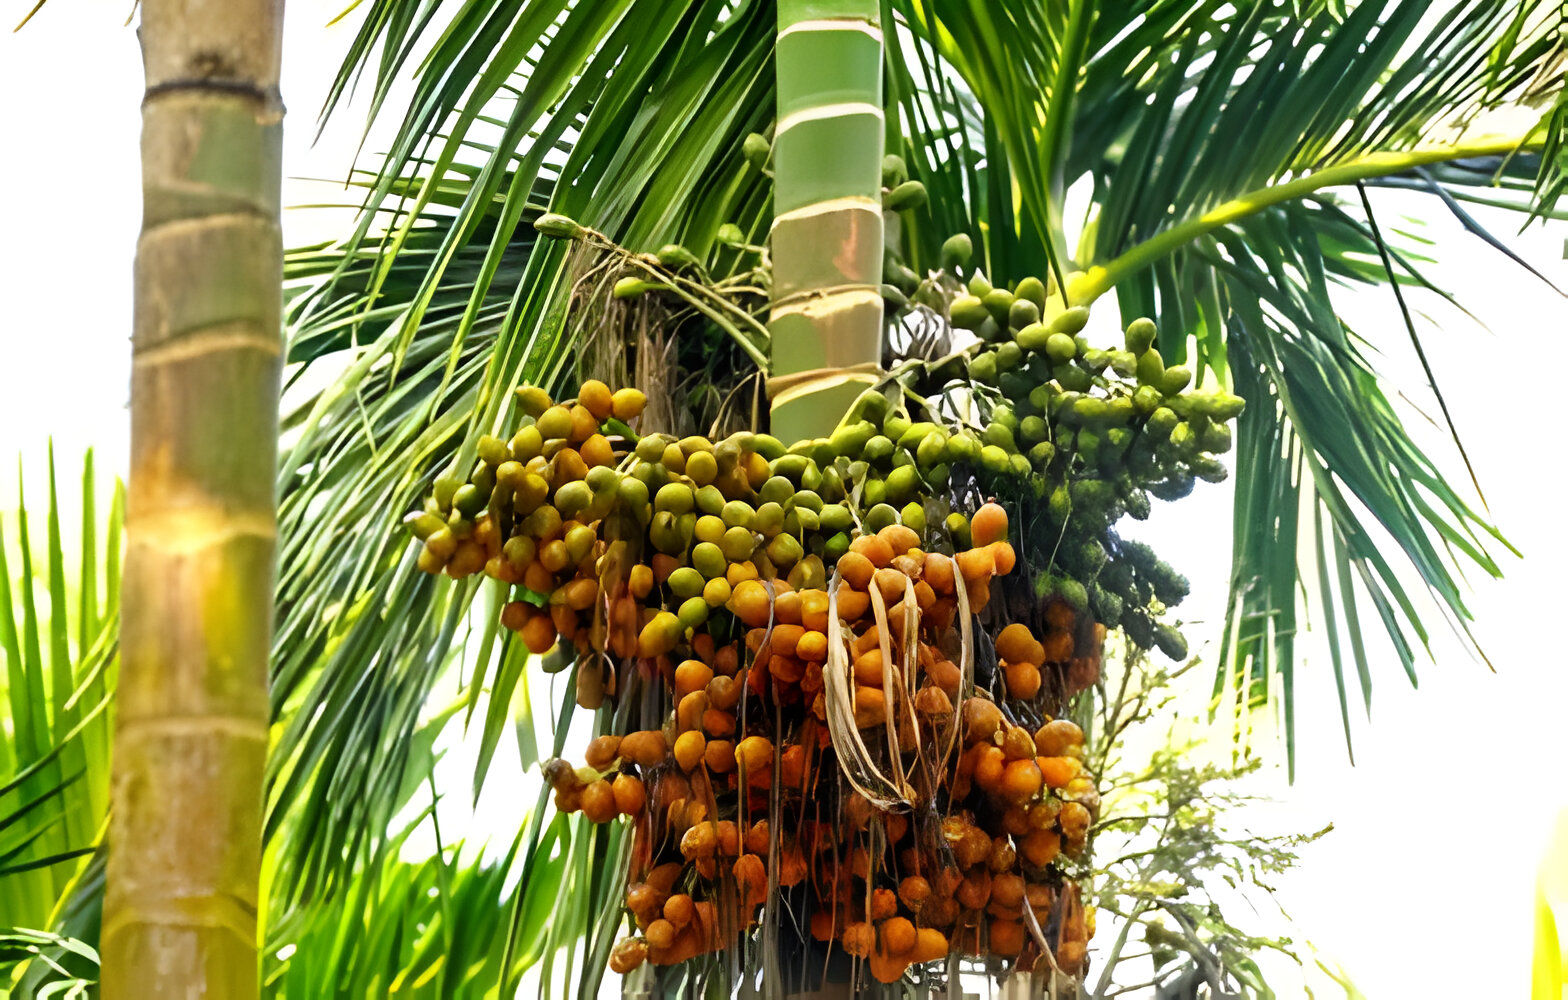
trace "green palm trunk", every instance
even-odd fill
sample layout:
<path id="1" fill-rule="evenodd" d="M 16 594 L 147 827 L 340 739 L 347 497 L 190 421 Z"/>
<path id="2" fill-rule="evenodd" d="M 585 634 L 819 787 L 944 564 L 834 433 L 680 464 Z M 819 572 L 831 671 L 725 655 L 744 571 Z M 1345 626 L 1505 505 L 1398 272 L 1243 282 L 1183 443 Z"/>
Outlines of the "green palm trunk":
<path id="1" fill-rule="evenodd" d="M 776 51 L 777 121 L 773 151 L 775 217 L 770 234 L 774 297 L 770 316 L 772 381 L 771 431 L 784 442 L 828 435 L 857 396 L 878 377 L 883 309 L 880 287 L 884 242 L 881 188 L 884 130 L 882 91 L 883 47 L 878 0 L 780 0 Z M 794 994 L 796 1000 L 826 1000 L 850 995 L 850 984 L 829 982 L 816 991 Z"/>
<path id="2" fill-rule="evenodd" d="M 258 995 L 256 938 L 263 771 L 268 729 L 267 668 L 272 605 L 277 398 L 282 354 L 279 204 L 282 108 L 277 92 L 282 0 L 239 0 L 219 5 L 150 0 L 140 8 L 147 91 L 143 106 L 144 221 L 137 251 L 131 406 L 132 446 L 108 881 L 101 938 L 104 998 L 244 998 Z"/>
<path id="3" fill-rule="evenodd" d="M 880 181 L 884 138 L 882 91 L 883 47 L 878 0 L 780 0 L 776 54 L 778 122 L 773 152 L 775 174 L 774 219 L 771 235 L 774 287 L 769 327 L 772 333 L 772 425 L 774 434 L 785 441 L 827 435 L 860 392 L 874 380 L 879 360 L 883 308 L 879 290 L 884 248 Z"/>

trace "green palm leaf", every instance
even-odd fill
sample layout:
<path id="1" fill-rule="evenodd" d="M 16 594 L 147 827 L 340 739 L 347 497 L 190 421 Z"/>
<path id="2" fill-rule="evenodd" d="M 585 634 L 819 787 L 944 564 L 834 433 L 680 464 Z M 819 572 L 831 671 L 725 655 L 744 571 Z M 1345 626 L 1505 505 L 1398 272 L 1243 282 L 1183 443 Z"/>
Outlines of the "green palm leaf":
<path id="1" fill-rule="evenodd" d="M 81 532 L 66 531 L 51 449 L 48 473 L 49 497 L 41 532 L 23 499 L 0 523 L 0 696 L 8 708 L 9 724 L 0 726 L 0 932 L 24 928 L 64 930 L 67 938 L 94 936 L 96 923 L 77 921 L 70 900 L 92 878 L 87 860 L 103 836 L 108 802 L 110 700 L 116 674 L 120 537 L 123 520 L 123 488 L 117 483 L 107 518 L 100 517 L 92 454 L 85 456 L 80 486 Z M 60 982 L 60 961 L 78 970 L 74 942 L 37 930 L 16 932 L 0 939 L 1 965 L 14 969 L 23 992 L 39 984 Z M 67 552 L 80 556 L 80 569 L 67 570 Z"/>
<path id="2" fill-rule="evenodd" d="M 509 906 L 517 887 L 508 884 L 519 847 L 518 841 L 492 861 L 460 844 L 448 845 L 448 851 L 414 862 L 400 856 L 409 837 L 422 825 L 432 821 L 428 811 L 380 847 L 376 858 L 334 906 L 307 910 L 270 932 L 263 981 L 267 995 L 277 998 L 364 997 L 406 992 L 410 995 L 479 996 L 498 981 Z"/>
<path id="3" fill-rule="evenodd" d="M 1426 191 L 1445 212 L 1471 200 L 1528 213 L 1537 184 L 1536 214 L 1556 213 L 1539 130 L 1515 137 L 1436 144 L 1433 135 L 1494 106 L 1563 88 L 1549 3 L 1470 2 L 1435 8 L 1419 3 L 1299 4 L 1100 4 L 1096 11 L 1068 125 L 1047 129 L 1050 87 L 1032 89 L 1023 113 L 1009 88 L 975 67 L 965 4 L 914 3 L 907 50 L 924 56 L 900 104 L 911 147 L 941 148 L 925 121 L 960 122 L 961 163 L 1003 179 L 988 184 L 914 156 L 912 164 L 932 191 L 932 205 L 971 204 L 970 230 L 986 237 L 992 268 L 1004 279 L 1051 268 L 1051 254 L 1019 249 L 1029 223 L 1060 217 L 1060 188 L 1021 181 L 1033 175 L 1027 160 L 1073 134 L 1065 180 L 1092 179 L 1093 193 L 1074 264 L 1089 274 L 1080 290 L 1090 297 L 1115 289 L 1123 317 L 1156 316 L 1167 363 L 1192 363 L 1253 399 L 1238 450 L 1232 593 L 1217 685 L 1236 682 L 1254 705 L 1267 697 L 1270 673 L 1280 674 L 1293 756 L 1292 663 L 1298 597 L 1314 546 L 1337 552 L 1349 571 L 1319 580 L 1324 612 L 1347 624 L 1365 698 L 1371 694 L 1366 652 L 1356 627 L 1358 601 L 1371 602 L 1411 680 L 1428 632 L 1418 601 L 1382 552 L 1398 550 L 1439 608 L 1469 637 L 1459 572 L 1466 563 L 1501 572 L 1482 542 L 1502 540 L 1409 438 L 1362 343 L 1339 320 L 1333 298 L 1346 287 L 1425 282 L 1416 251 L 1375 237 L 1375 220 L 1335 196 L 1360 182 Z M 987 16 L 1008 19 L 999 65 L 1033 65 L 1067 36 L 1040 28 L 1019 4 L 998 4 Z M 1297 524 L 1303 489 L 1328 517 Z M 1028 140 L 1004 139 L 1005 164 L 987 156 L 1021 120 Z M 916 226 L 909 230 L 929 256 L 940 236 Z M 962 87 L 917 85 L 957 70 Z M 934 62 L 920 36 L 931 38 L 941 59 Z M 1337 626 L 1332 656 L 1342 654 Z"/>

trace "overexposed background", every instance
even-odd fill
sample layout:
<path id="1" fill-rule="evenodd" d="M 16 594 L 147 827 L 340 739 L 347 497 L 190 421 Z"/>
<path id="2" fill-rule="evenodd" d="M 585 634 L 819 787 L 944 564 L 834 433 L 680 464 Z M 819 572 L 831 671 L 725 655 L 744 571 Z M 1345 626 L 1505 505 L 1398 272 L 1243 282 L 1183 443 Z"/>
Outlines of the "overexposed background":
<path id="1" fill-rule="evenodd" d="M 1485 328 L 1429 298 L 1418 299 L 1425 342 L 1498 524 L 1525 558 L 1498 553 L 1507 575 L 1501 583 L 1471 575 L 1476 631 L 1496 670 L 1465 656 L 1434 615 L 1433 658 L 1421 664 L 1421 689 L 1413 691 L 1380 638 L 1371 638 L 1375 691 L 1371 722 L 1354 704 L 1356 765 L 1348 764 L 1328 656 L 1312 636 L 1297 645 L 1297 781 L 1287 783 L 1275 719 L 1255 718 L 1254 746 L 1272 762 L 1260 784 L 1278 801 L 1251 816 L 1260 829 L 1308 831 L 1333 821 L 1336 832 L 1305 850 L 1302 869 L 1279 881 L 1280 901 L 1296 921 L 1289 933 L 1346 970 L 1372 998 L 1527 995 L 1533 877 L 1554 815 L 1568 805 L 1563 707 L 1568 701 L 1568 671 L 1555 622 L 1568 550 L 1562 519 L 1561 344 L 1568 302 L 1460 228 L 1431 201 L 1385 194 L 1377 200 L 1386 232 L 1400 212 L 1420 212 L 1444 262 L 1430 272 L 1478 315 Z M 96 449 L 101 471 L 125 473 L 132 258 L 139 217 L 138 160 L 140 61 L 133 29 L 123 23 L 132 5 L 54 1 L 20 34 L 0 34 L 0 185 L 6 196 L 0 250 L 0 360 L 0 510 L 11 507 L 17 488 L 13 454 L 22 456 L 36 498 L 51 437 L 65 477 L 88 446 Z M 344 1 L 292 3 L 285 42 L 284 95 L 288 104 L 286 205 L 353 199 L 342 188 L 298 179 L 345 176 L 359 140 L 362 113 L 348 111 L 313 145 L 315 117 L 353 27 L 326 26 Z M 1225 601 L 1230 492 L 1214 485 L 1158 515 L 1140 532 L 1193 581 L 1193 596 L 1183 609 L 1196 652 L 1213 654 Z M 1422 380 L 1391 298 L 1385 294 L 1342 298 L 1342 311 L 1384 350 L 1386 367 L 1413 390 Z M 1560 286 L 1568 287 L 1562 223 L 1513 236 L 1515 216 L 1475 212 Z M 460 793 L 449 800 L 474 837 L 518 821 L 520 797 L 499 778 L 509 749 L 504 740 L 485 800 L 470 818 Z M 300 210 L 285 215 L 286 243 L 295 245 L 343 232 L 344 212 Z M 1419 430 L 1456 483 L 1465 475 L 1438 428 Z M 469 785 L 460 747 L 445 767 L 459 793 Z M 1201 713 L 1208 685 L 1199 680 L 1184 710 Z M 385 148 L 373 135 L 367 153 Z"/>

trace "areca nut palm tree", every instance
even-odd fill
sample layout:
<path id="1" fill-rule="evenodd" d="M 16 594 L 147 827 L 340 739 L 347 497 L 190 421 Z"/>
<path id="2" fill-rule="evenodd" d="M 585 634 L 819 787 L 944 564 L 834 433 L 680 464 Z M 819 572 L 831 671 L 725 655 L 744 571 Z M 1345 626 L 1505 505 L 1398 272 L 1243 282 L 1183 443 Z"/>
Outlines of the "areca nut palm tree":
<path id="1" fill-rule="evenodd" d="M 1409 671 L 1428 632 L 1406 584 L 1374 539 L 1385 530 L 1422 583 L 1462 626 L 1466 618 L 1455 561 L 1499 571 L 1483 543 L 1496 533 L 1407 436 L 1367 346 L 1333 309 L 1337 285 L 1407 287 L 1422 280 L 1420 260 L 1376 226 L 1377 186 L 1418 189 L 1446 208 L 1480 200 L 1552 216 L 1555 203 L 1533 197 L 1557 116 L 1509 136 L 1449 139 L 1437 127 L 1501 103 L 1556 102 L 1562 85 L 1547 5 L 1474 2 L 1443 10 L 1408 3 L 1313 4 L 970 4 L 892 3 L 884 104 L 893 144 L 932 197 L 901 229 L 900 251 L 916 271 L 932 266 L 946 234 L 968 232 L 996 283 L 1050 271 L 1084 298 L 1114 289 L 1123 314 L 1159 316 L 1161 353 L 1256 400 L 1239 430 L 1235 588 L 1220 683 L 1260 697 L 1281 676 L 1289 708 L 1303 551 L 1319 550 L 1321 613 L 1338 617 L 1356 672 L 1335 661 L 1341 693 L 1357 682 L 1369 698 L 1372 673 L 1356 610 L 1373 607 Z M 428 488 L 432 464 L 468 465 L 478 433 L 501 430 L 507 391 L 523 380 L 555 385 L 571 380 L 569 360 L 589 334 L 564 323 L 572 280 L 567 250 L 517 225 L 545 203 L 637 251 L 676 241 L 727 267 L 727 221 L 754 244 L 775 214 L 765 182 L 739 153 L 744 136 L 774 124 L 778 8 L 768 3 L 627 3 L 607 7 L 538 2 L 462 11 L 417 66 L 417 92 L 387 160 L 361 178 L 369 194 L 360 230 L 342 246 L 300 254 L 291 273 L 310 286 L 294 301 L 292 358 L 307 366 L 349 348 L 357 363 L 291 421 L 301 431 L 283 469 L 283 573 L 277 703 L 290 711 L 273 772 L 271 834 L 308 830 L 280 848 L 291 907 L 335 892 L 369 850 L 406 772 L 397 752 L 408 744 L 474 588 L 437 585 L 413 572 L 390 521 Z M 376 110 L 436 22 L 416 6 L 387 0 L 370 10 L 339 84 L 377 57 Z M 1088 217 L 1073 248 L 1064 222 L 1067 191 L 1086 178 L 1092 187 Z M 736 321 L 735 344 L 778 349 Z M 525 879 L 549 871 L 525 845 Z"/>

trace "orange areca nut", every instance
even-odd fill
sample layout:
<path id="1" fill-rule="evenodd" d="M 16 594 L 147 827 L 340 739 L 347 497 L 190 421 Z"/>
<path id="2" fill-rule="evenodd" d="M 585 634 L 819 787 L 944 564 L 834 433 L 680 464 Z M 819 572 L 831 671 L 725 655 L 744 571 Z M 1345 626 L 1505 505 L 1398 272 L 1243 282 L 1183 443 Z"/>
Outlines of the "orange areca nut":
<path id="1" fill-rule="evenodd" d="M 744 684 L 732 676 L 720 675 L 713 678 L 706 687 L 710 708 L 726 711 L 733 709 L 740 699 Z"/>
<path id="2" fill-rule="evenodd" d="M 991 740 L 999 730 L 1003 723 L 1001 712 L 995 704 L 986 698 L 972 697 L 965 700 L 963 707 L 963 716 L 966 740 L 971 743 Z"/>
<path id="3" fill-rule="evenodd" d="M 611 786 L 617 811 L 622 815 L 635 816 L 641 812 L 646 802 L 646 792 L 643 782 L 636 777 L 628 774 L 621 774 L 615 778 Z"/>
<path id="4" fill-rule="evenodd" d="M 549 652 L 556 645 L 558 634 L 555 625 L 547 614 L 535 614 L 524 623 L 520 631 L 525 648 L 536 655 L 542 655 Z"/>
<path id="5" fill-rule="evenodd" d="M 765 627 L 770 619 L 771 601 L 764 584 L 756 580 L 743 580 L 734 585 L 727 607 L 746 625 L 753 628 Z"/>
<path id="6" fill-rule="evenodd" d="M 690 693 L 706 687 L 715 676 L 712 668 L 699 660 L 685 660 L 676 668 L 674 680 L 676 697 L 681 698 Z"/>
<path id="7" fill-rule="evenodd" d="M 669 949 L 673 947 L 676 937 L 676 928 L 667 920 L 661 918 L 651 922 L 645 933 L 648 946 L 656 951 Z"/>
<path id="8" fill-rule="evenodd" d="M 800 660 L 820 663 L 826 661 L 828 653 L 828 636 L 822 631 L 808 630 L 803 633 L 795 647 L 795 654 Z"/>
<path id="9" fill-rule="evenodd" d="M 1034 757 L 1036 748 L 1028 732 L 1023 727 L 1005 724 L 1000 731 L 1002 737 L 1000 744 L 1009 761 L 1030 759 Z"/>
<path id="10" fill-rule="evenodd" d="M 894 558 L 902 555 L 919 546 L 921 537 L 912 529 L 902 524 L 891 524 L 883 528 L 877 533 L 877 537 L 887 544 L 889 550 Z"/>
<path id="11" fill-rule="evenodd" d="M 881 687 L 857 684 L 855 688 L 854 703 L 854 715 L 857 728 L 864 729 L 884 725 L 887 720 L 887 705 L 885 692 Z"/>
<path id="12" fill-rule="evenodd" d="M 1038 868 L 1042 868 L 1051 863 L 1057 856 L 1060 850 L 1060 838 L 1054 831 L 1036 830 L 1026 836 L 1020 843 L 1018 849 L 1022 857 L 1030 864 Z"/>
<path id="13" fill-rule="evenodd" d="M 1015 920 L 1001 920 L 993 919 L 989 926 L 989 943 L 992 953 L 1006 957 L 1016 957 L 1022 950 L 1025 940 L 1026 931 L 1022 923 Z"/>
<path id="14" fill-rule="evenodd" d="M 852 541 L 850 545 L 850 552 L 864 556 L 871 564 L 873 568 L 883 568 L 890 564 L 895 554 L 887 541 L 876 535 L 861 535 Z M 859 589 L 864 589 L 862 584 Z"/>
<path id="15" fill-rule="evenodd" d="M 735 749 L 735 759 L 744 774 L 752 774 L 771 767 L 773 759 L 773 745 L 766 737 L 754 736 L 743 739 Z"/>
<path id="16" fill-rule="evenodd" d="M 731 741 L 723 739 L 708 740 L 704 755 L 704 762 L 710 771 L 721 774 L 732 772 L 736 769 L 736 761 L 734 755 L 734 745 Z"/>
<path id="17" fill-rule="evenodd" d="M 1087 834 L 1091 819 L 1088 809 L 1078 802 L 1064 802 L 1057 818 L 1063 834 L 1069 841 L 1080 842 L 1084 840 Z"/>
<path id="18" fill-rule="evenodd" d="M 1040 756 L 1037 760 L 1046 785 L 1052 789 L 1064 789 L 1082 773 L 1082 764 L 1078 759 L 1070 757 L 1048 757 Z"/>
<path id="19" fill-rule="evenodd" d="M 682 733 L 676 740 L 673 753 L 678 765 L 684 771 L 690 772 L 703 758 L 707 745 L 707 741 L 702 733 L 694 730 Z"/>
<path id="20" fill-rule="evenodd" d="M 717 843 L 717 852 L 720 856 L 729 857 L 734 857 L 740 854 L 741 841 L 739 828 L 733 820 L 722 820 L 715 824 Z"/>
<path id="21" fill-rule="evenodd" d="M 864 590 L 849 586 L 839 587 L 836 597 L 838 615 L 841 620 L 852 623 L 862 620 L 870 610 L 870 601 L 869 594 Z"/>
<path id="22" fill-rule="evenodd" d="M 956 697 L 962 678 L 961 672 L 957 665 L 946 659 L 940 659 L 925 668 L 927 675 L 935 685 L 942 689 L 951 698 Z"/>
<path id="23" fill-rule="evenodd" d="M 1016 554 L 1012 545 L 1006 541 L 999 541 L 987 546 L 992 558 L 996 574 L 1005 576 L 1011 573 L 1016 563 Z"/>
<path id="24" fill-rule="evenodd" d="M 746 833 L 743 842 L 746 850 L 753 854 L 763 855 L 767 853 L 771 841 L 769 824 L 766 819 L 760 819 L 754 823 Z"/>
<path id="25" fill-rule="evenodd" d="M 1077 725 L 1068 720 L 1058 719 L 1047 723 L 1036 732 L 1035 739 L 1037 753 L 1042 756 L 1065 756 L 1075 749 L 1081 753 L 1084 741 L 1084 734 Z"/>
<path id="26" fill-rule="evenodd" d="M 947 693 L 937 686 L 927 686 L 920 689 L 917 693 L 914 700 L 914 706 L 917 713 L 934 719 L 942 719 L 951 715 L 953 711 L 952 703 Z"/>
<path id="27" fill-rule="evenodd" d="M 782 751 L 780 761 L 780 783 L 783 788 L 796 791 L 803 790 L 806 782 L 807 770 L 807 752 L 804 746 L 796 744 L 787 747 Z"/>
<path id="28" fill-rule="evenodd" d="M 1042 771 L 1033 759 L 1013 760 L 1007 765 L 1002 784 L 1004 796 L 1015 802 L 1022 803 L 1034 796 L 1042 787 Z"/>
<path id="29" fill-rule="evenodd" d="M 829 596 L 825 590 L 814 589 L 801 592 L 800 598 L 801 623 L 806 629 L 818 632 L 826 632 L 828 625 Z"/>
<path id="30" fill-rule="evenodd" d="M 662 762 L 667 757 L 668 747 L 663 731 L 650 730 L 631 733 L 621 739 L 619 747 L 621 756 L 644 768 L 650 768 Z"/>
<path id="31" fill-rule="evenodd" d="M 910 963 L 907 958 L 889 955 L 882 949 L 874 950 L 868 962 L 868 967 L 874 977 L 880 982 L 887 984 L 896 983 L 902 978 Z"/>
<path id="32" fill-rule="evenodd" d="M 683 929 L 691 923 L 695 912 L 692 897 L 686 894 L 675 894 L 669 896 L 662 906 L 662 917 L 671 923 L 674 928 L 678 930 Z"/>
<path id="33" fill-rule="evenodd" d="M 578 403 L 588 410 L 596 420 L 601 422 L 609 418 L 613 411 L 613 395 L 609 387 L 602 380 L 590 379 L 582 383 L 577 396 Z"/>
<path id="34" fill-rule="evenodd" d="M 611 734 L 598 737 L 591 741 L 585 753 L 585 759 L 588 766 L 601 771 L 607 769 L 619 756 L 619 748 L 622 738 L 617 735 Z"/>
<path id="35" fill-rule="evenodd" d="M 714 856 L 718 847 L 718 833 L 716 824 L 710 821 L 695 824 L 685 831 L 681 839 L 680 846 L 681 854 L 688 859 L 710 858 Z"/>
<path id="36" fill-rule="evenodd" d="M 743 906 L 754 908 L 762 905 L 766 902 L 768 880 L 766 867 L 762 859 L 756 854 L 746 853 L 737 858 L 732 867 L 732 871 Z"/>
<path id="37" fill-rule="evenodd" d="M 701 716 L 701 728 L 710 737 L 727 737 L 735 733 L 736 723 L 735 715 L 712 707 L 705 709 Z M 698 692 L 702 697 L 706 698 L 706 692 Z"/>
<path id="38" fill-rule="evenodd" d="M 634 938 L 626 938 L 617 943 L 611 952 L 609 962 L 611 970 L 622 975 L 627 974 L 643 964 L 648 954 L 648 946 L 645 941 L 641 941 Z"/>
<path id="39" fill-rule="evenodd" d="M 656 888 L 645 883 L 636 883 L 628 888 L 625 899 L 626 908 L 632 913 L 642 927 L 661 914 L 665 895 Z"/>
<path id="40" fill-rule="evenodd" d="M 595 823 L 604 823 L 614 818 L 618 811 L 616 798 L 609 782 L 601 779 L 593 782 L 582 789 L 579 800 L 581 808 L 586 818 Z"/>
<path id="41" fill-rule="evenodd" d="M 676 716 L 678 732 L 703 729 L 704 715 L 710 708 L 708 697 L 705 689 L 691 692 L 680 699 Z"/>
<path id="42" fill-rule="evenodd" d="M 846 952 L 855 957 L 866 958 L 870 956 L 875 947 L 875 930 L 869 922 L 861 921 L 848 925 L 844 930 L 841 941 Z"/>
<path id="43" fill-rule="evenodd" d="M 881 927 L 883 942 L 888 953 L 895 956 L 907 955 L 914 950 L 916 943 L 916 930 L 912 922 L 901 916 L 893 916 L 884 921 Z"/>
<path id="44" fill-rule="evenodd" d="M 890 889 L 880 888 L 873 891 L 870 908 L 868 912 L 870 919 L 877 921 L 883 920 L 896 914 L 898 905 L 896 894 Z"/>
<path id="45" fill-rule="evenodd" d="M 1007 690 L 1010 697 L 1026 701 L 1034 699 L 1041 689 L 1042 681 L 1040 670 L 1032 663 L 1004 663 L 1004 674 Z"/>

